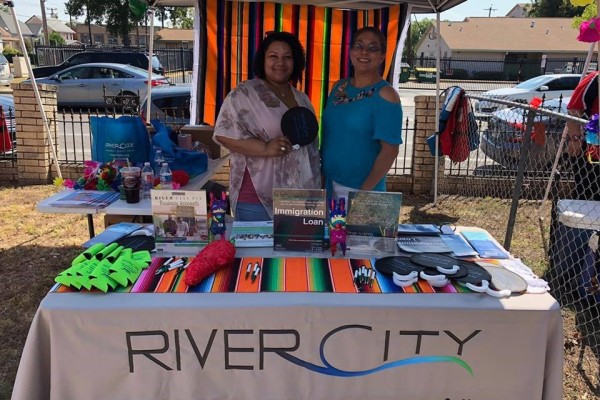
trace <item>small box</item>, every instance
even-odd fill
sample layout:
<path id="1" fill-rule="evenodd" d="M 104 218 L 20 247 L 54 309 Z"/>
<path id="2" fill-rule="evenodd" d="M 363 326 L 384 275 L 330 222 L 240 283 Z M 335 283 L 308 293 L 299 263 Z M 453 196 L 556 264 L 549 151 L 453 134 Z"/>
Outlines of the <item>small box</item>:
<path id="1" fill-rule="evenodd" d="M 595 266 L 596 258 L 589 246 L 589 240 L 594 232 L 600 230 L 600 202 L 592 201 L 563 199 L 558 201 L 557 205 L 558 223 L 552 237 L 550 252 L 551 267 L 545 278 L 548 282 L 552 290 L 551 292 L 562 305 L 573 305 L 578 309 L 588 308 L 592 304 L 600 301 L 600 294 L 593 294 L 597 272 Z"/>
<path id="2" fill-rule="evenodd" d="M 180 133 L 190 134 L 192 139 L 192 143 L 198 141 L 202 143 L 207 146 L 210 152 L 210 159 L 216 159 L 221 158 L 229 154 L 229 150 L 225 148 L 214 142 L 212 138 L 214 131 L 214 127 L 207 125 L 186 125 L 180 128 Z"/>

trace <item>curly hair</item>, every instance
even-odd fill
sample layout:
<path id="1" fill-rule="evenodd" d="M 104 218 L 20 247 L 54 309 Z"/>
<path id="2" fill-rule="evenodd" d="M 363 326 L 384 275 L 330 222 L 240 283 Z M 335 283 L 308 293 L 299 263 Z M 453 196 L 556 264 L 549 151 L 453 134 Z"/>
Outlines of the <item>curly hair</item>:
<path id="1" fill-rule="evenodd" d="M 265 66 L 265 60 L 266 52 L 270 45 L 275 42 L 284 42 L 288 44 L 292 50 L 293 62 L 294 66 L 293 71 L 290 77 L 290 81 L 297 82 L 302 82 L 302 76 L 305 66 L 305 53 L 303 48 L 296 36 L 288 32 L 273 32 L 267 33 L 266 37 L 262 40 L 256 52 L 253 65 L 255 76 L 261 79 L 266 79 Z"/>
<path id="2" fill-rule="evenodd" d="M 351 42 L 351 46 L 355 44 L 355 42 L 360 35 L 366 32 L 369 32 L 374 34 L 378 38 L 382 50 L 382 54 L 386 52 L 386 38 L 384 34 L 377 28 L 372 26 L 368 26 L 359 29 L 353 34 Z"/>

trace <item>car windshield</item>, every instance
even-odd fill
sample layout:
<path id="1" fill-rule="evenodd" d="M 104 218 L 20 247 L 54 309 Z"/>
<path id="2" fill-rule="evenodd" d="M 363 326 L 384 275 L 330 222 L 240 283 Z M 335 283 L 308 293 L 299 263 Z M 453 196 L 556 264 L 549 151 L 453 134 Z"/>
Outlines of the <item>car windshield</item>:
<path id="1" fill-rule="evenodd" d="M 532 89 L 536 89 L 540 86 L 546 83 L 552 79 L 551 77 L 545 76 L 542 75 L 528 80 L 521 83 L 515 86 L 515 88 L 531 90 Z"/>
<path id="2" fill-rule="evenodd" d="M 159 57 L 153 56 L 152 59 L 152 67 L 155 69 L 157 69 L 161 67 L 161 64 L 158 58 Z"/>

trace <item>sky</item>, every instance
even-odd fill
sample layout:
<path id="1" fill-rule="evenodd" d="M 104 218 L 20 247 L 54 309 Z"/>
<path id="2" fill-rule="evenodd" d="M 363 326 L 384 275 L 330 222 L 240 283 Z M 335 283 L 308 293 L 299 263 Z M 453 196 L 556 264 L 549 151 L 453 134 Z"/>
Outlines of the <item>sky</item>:
<path id="1" fill-rule="evenodd" d="M 466 2 L 452 9 L 441 14 L 441 20 L 447 20 L 458 21 L 470 16 L 488 16 L 490 6 L 492 9 L 491 16 L 505 16 L 512 7 L 519 2 L 528 3 L 528 0 L 467 0 Z M 33 15 L 41 16 L 41 11 L 40 0 L 14 0 L 18 20 L 25 21 Z M 65 14 L 64 4 L 66 0 L 45 0 L 45 4 L 47 17 L 50 17 L 51 8 L 54 8 L 54 13 L 58 14 L 58 18 L 63 21 L 68 21 L 68 15 Z M 426 17 L 435 19 L 435 14 L 418 14 L 417 19 L 419 20 Z"/>

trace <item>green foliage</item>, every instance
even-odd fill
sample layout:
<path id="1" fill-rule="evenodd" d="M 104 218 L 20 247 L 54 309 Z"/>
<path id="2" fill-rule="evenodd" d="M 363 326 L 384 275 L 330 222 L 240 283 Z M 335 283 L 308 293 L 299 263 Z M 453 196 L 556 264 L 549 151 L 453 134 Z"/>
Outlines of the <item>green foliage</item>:
<path id="1" fill-rule="evenodd" d="M 418 21 L 411 22 L 410 29 L 410 37 L 408 38 L 403 51 L 403 58 L 415 58 L 415 53 L 416 47 L 419 42 L 429 27 L 433 25 L 434 20 L 426 18 Z"/>
<path id="2" fill-rule="evenodd" d="M 64 39 L 60 34 L 56 32 L 53 32 L 49 34 L 49 41 L 51 45 L 66 45 L 66 41 Z"/>
<path id="3" fill-rule="evenodd" d="M 22 52 L 14 48 L 14 47 L 7 46 L 3 48 L 2 54 L 5 56 L 21 56 L 23 55 Z"/>
<path id="4" fill-rule="evenodd" d="M 570 0 L 533 0 L 528 10 L 528 17 L 574 17 L 580 12 L 578 7 L 573 6 L 570 2 Z"/>
<path id="5" fill-rule="evenodd" d="M 582 13 L 579 15 L 574 17 L 573 20 L 572 25 L 573 27 L 578 29 L 582 22 L 589 20 L 597 15 L 597 7 L 596 2 L 593 2 L 593 3 L 587 6 L 581 11 L 583 9 L 579 8 L 579 11 Z"/>

